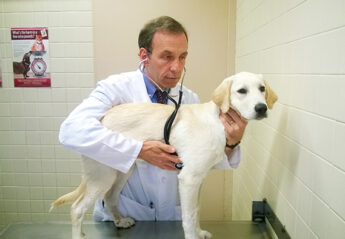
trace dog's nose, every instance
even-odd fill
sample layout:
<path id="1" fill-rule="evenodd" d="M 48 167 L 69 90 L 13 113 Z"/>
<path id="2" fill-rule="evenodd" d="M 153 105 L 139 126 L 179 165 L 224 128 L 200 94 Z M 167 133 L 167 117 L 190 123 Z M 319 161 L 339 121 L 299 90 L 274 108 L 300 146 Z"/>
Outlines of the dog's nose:
<path id="1" fill-rule="evenodd" d="M 255 105 L 255 111 L 257 112 L 258 116 L 263 116 L 265 115 L 267 111 L 267 106 L 265 105 L 267 104 L 259 103 Z"/>

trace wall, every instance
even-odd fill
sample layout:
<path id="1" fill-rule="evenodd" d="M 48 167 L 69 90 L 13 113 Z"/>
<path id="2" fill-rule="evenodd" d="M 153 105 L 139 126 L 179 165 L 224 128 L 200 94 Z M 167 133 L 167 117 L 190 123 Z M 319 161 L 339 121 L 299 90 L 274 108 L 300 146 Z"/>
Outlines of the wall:
<path id="1" fill-rule="evenodd" d="M 251 122 L 246 133 L 246 138 L 243 143 L 244 155 L 240 168 L 234 174 L 233 219 L 249 220 L 251 216 L 251 201 L 266 198 L 286 227 L 292 238 L 333 238 L 345 238 L 345 162 L 344 158 L 345 136 L 345 97 L 344 93 L 345 85 L 345 1 L 341 0 L 324 1 L 320 0 L 298 0 L 292 1 L 260 0 L 238 0 L 237 8 L 236 71 L 250 71 L 262 73 L 279 95 L 279 100 L 268 119 L 258 122 Z"/>
<path id="2" fill-rule="evenodd" d="M 230 43 L 235 41 L 234 35 L 235 29 L 234 21 L 235 7 L 235 1 L 222 0 L 216 1 L 198 0 L 192 1 L 176 0 L 166 1 L 148 0 L 143 4 L 139 4 L 135 1 L 121 1 L 105 0 L 96 0 L 94 4 L 94 17 L 95 27 L 94 31 L 95 63 L 95 70 L 96 80 L 100 80 L 111 74 L 136 70 L 139 62 L 137 41 L 140 30 L 146 22 L 158 16 L 167 15 L 174 17 L 184 25 L 189 35 L 189 43 L 188 56 L 186 65 L 187 71 L 184 84 L 188 87 L 197 92 L 202 102 L 209 101 L 212 92 L 225 77 L 234 70 L 234 45 Z M 213 170 L 209 174 L 202 191 L 202 200 L 201 219 L 215 220 L 230 219 L 231 215 L 232 171 Z"/>
<path id="3" fill-rule="evenodd" d="M 48 214 L 49 205 L 58 196 L 69 191 L 80 183 L 80 156 L 72 153 L 60 146 L 57 138 L 59 126 L 70 110 L 86 97 L 94 86 L 93 61 L 92 0 L 52 0 L 48 1 L 40 0 L 33 1 L 17 0 L 0 0 L 0 58 L 3 74 L 3 86 L 0 90 L 0 230 L 9 223 L 19 221 L 69 220 L 69 212 L 68 207 L 57 209 L 54 213 Z M 13 88 L 12 57 L 10 34 L 10 27 L 48 27 L 49 33 L 50 60 L 52 76 L 52 88 Z"/>

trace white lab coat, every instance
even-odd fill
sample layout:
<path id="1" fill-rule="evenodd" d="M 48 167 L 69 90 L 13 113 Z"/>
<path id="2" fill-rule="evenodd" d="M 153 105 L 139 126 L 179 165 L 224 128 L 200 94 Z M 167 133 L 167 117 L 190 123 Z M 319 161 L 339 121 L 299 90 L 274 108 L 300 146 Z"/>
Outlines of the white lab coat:
<path id="1" fill-rule="evenodd" d="M 123 216 L 130 216 L 136 220 L 181 220 L 181 213 L 178 193 L 177 176 L 178 171 L 173 171 L 163 170 L 144 161 L 136 161 L 138 155 L 142 147 L 142 143 L 135 140 L 124 137 L 122 134 L 113 132 L 103 127 L 100 122 L 101 118 L 105 115 L 106 111 L 115 105 L 134 102 L 151 102 L 150 98 L 147 93 L 142 73 L 138 69 L 137 71 L 119 74 L 110 76 L 106 79 L 98 82 L 97 86 L 85 100 L 71 112 L 65 121 L 61 125 L 59 137 L 61 144 L 74 151 L 78 152 L 106 165 L 122 172 L 126 173 L 135 162 L 136 166 L 133 173 L 129 179 L 122 192 L 118 203 L 119 209 Z M 240 160 L 240 151 L 238 147 L 232 154 L 229 160 L 224 154 L 224 159 L 215 168 L 229 169 L 238 167 Z M 103 221 L 112 220 L 105 208 L 101 198 L 95 203 L 94 214 L 94 219 L 98 221 Z M 197 95 L 185 87 L 183 87 L 183 93 L 182 104 L 200 103 Z M 177 100 L 180 86 L 178 84 L 175 88 L 171 89 L 170 94 Z"/>

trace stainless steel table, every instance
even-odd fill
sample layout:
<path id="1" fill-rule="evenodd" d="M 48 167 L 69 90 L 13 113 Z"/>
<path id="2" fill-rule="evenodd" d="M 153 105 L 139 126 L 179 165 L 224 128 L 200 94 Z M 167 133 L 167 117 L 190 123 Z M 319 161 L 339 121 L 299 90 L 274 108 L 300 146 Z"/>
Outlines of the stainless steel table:
<path id="1" fill-rule="evenodd" d="M 167 222 L 163 222 L 136 222 L 135 226 L 129 229 L 116 229 L 112 222 L 96 223 L 84 223 L 83 227 L 88 239 L 115 239 L 119 238 L 128 239 L 184 239 L 182 226 L 180 221 Z M 71 225 L 68 223 L 52 223 L 18 223 L 9 225 L 7 228 L 0 233 L 0 239 L 71 239 Z M 214 239 L 269 239 L 265 224 L 260 224 L 244 221 L 205 221 L 201 223 L 202 228 L 212 233 Z"/>

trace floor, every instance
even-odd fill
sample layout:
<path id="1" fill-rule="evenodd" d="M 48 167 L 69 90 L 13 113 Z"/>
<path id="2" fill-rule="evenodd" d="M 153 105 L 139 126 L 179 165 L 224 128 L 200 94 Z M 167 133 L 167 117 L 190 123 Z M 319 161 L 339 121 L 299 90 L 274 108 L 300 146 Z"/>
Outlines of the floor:
<path id="1" fill-rule="evenodd" d="M 183 238 L 183 231 L 181 222 L 178 221 L 174 222 L 136 222 L 136 225 L 130 229 L 116 229 L 113 224 L 109 222 L 99 223 L 84 223 L 84 231 L 89 239 L 115 239 L 119 238 L 128 239 L 179 239 Z M 46 239 L 67 239 L 71 238 L 71 225 L 68 223 L 55 223 L 20 223 L 12 224 L 0 233 L 0 239 Z M 265 224 L 258 224 L 245 221 L 219 222 L 211 221 L 209 222 L 201 222 L 202 228 L 207 230 L 213 234 L 213 238 L 218 239 L 225 239 L 229 238 L 234 239 L 267 239 L 271 238 L 267 235 Z"/>

